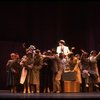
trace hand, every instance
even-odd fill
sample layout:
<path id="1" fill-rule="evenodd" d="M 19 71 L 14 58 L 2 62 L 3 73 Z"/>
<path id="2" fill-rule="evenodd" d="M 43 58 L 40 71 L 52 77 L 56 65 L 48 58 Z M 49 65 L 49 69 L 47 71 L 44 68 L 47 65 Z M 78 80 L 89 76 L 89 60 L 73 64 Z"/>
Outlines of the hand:
<path id="1" fill-rule="evenodd" d="M 18 74 L 17 73 L 14 69 L 13 72 L 14 74 Z"/>
<path id="2" fill-rule="evenodd" d="M 85 54 L 89 54 L 86 52 L 85 52 L 82 48 L 81 51 L 81 52 Z"/>
<path id="3" fill-rule="evenodd" d="M 70 48 L 73 50 L 76 48 L 74 47 Z"/>

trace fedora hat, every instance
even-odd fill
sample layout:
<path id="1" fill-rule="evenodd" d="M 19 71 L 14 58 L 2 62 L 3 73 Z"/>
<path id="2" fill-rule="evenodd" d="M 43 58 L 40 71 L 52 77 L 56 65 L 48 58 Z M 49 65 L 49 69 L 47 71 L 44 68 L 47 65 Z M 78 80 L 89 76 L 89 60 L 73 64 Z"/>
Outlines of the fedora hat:
<path id="1" fill-rule="evenodd" d="M 63 40 L 61 40 L 57 43 L 61 43 L 65 44 L 65 41 Z"/>

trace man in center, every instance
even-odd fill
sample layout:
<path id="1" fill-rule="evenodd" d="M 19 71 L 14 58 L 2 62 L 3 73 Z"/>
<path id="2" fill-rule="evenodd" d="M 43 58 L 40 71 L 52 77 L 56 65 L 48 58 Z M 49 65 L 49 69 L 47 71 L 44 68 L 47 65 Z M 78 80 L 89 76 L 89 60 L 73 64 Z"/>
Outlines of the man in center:
<path id="1" fill-rule="evenodd" d="M 58 55 L 61 53 L 63 53 L 65 56 L 69 54 L 70 52 L 69 47 L 67 46 L 65 46 L 65 41 L 63 40 L 61 40 L 57 43 L 59 43 L 59 47 L 58 45 L 56 51 Z"/>

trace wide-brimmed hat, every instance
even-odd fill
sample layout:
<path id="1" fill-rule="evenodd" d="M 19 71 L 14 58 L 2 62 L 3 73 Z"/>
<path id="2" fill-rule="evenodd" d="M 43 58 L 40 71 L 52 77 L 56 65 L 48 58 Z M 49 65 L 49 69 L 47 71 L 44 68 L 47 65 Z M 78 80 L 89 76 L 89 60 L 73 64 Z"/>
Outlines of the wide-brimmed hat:
<path id="1" fill-rule="evenodd" d="M 16 54 L 15 53 L 11 53 L 10 56 L 16 56 Z"/>
<path id="2" fill-rule="evenodd" d="M 61 40 L 57 43 L 60 43 L 65 44 L 65 41 L 63 40 Z"/>
<path id="3" fill-rule="evenodd" d="M 27 48 L 30 49 L 35 50 L 36 49 L 34 45 L 31 45 Z"/>
<path id="4" fill-rule="evenodd" d="M 34 51 L 38 54 L 41 52 L 39 51 L 41 50 L 37 49 Z"/>
<path id="5" fill-rule="evenodd" d="M 93 50 L 89 53 L 92 54 L 94 53 L 97 54 L 97 51 L 95 50 Z"/>

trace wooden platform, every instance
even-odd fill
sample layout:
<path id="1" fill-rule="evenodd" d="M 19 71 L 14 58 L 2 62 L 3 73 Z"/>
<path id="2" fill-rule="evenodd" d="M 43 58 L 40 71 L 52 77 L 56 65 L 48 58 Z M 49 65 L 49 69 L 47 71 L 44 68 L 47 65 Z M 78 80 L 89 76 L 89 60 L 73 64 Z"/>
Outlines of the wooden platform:
<path id="1" fill-rule="evenodd" d="M 80 92 L 80 84 L 78 82 L 72 81 L 64 81 L 64 92 Z"/>

